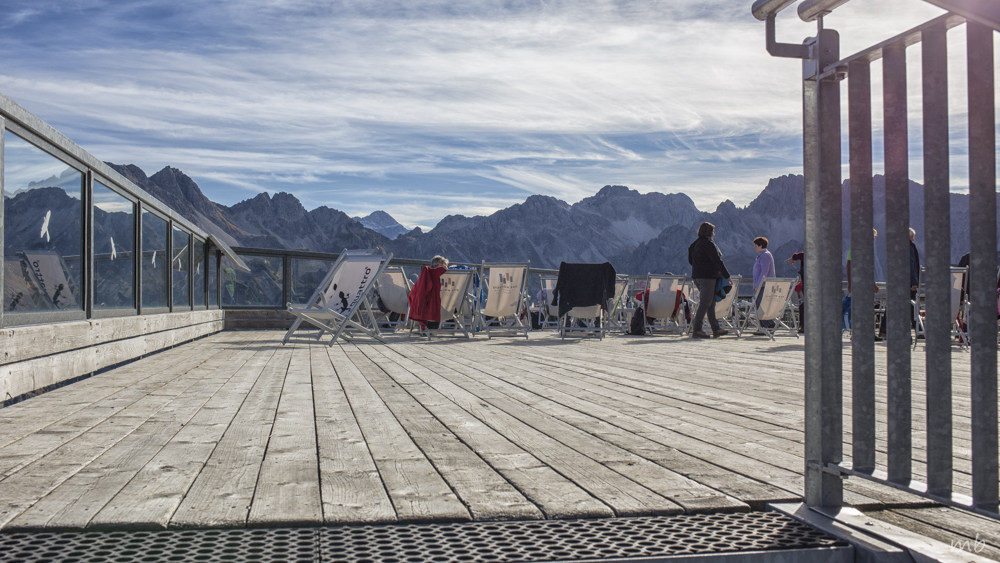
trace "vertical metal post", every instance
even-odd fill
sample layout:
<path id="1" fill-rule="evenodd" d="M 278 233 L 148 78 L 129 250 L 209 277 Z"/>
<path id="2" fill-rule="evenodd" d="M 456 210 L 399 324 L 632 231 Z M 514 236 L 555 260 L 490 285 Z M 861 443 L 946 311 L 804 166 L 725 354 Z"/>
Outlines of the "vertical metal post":
<path id="1" fill-rule="evenodd" d="M 94 264 L 95 260 L 94 231 L 93 171 L 88 168 L 84 176 L 83 197 L 82 205 L 83 209 L 83 237 L 81 257 L 81 272 L 83 280 L 82 286 L 85 314 L 88 319 L 93 318 L 94 298 Z"/>
<path id="2" fill-rule="evenodd" d="M 292 273 L 291 274 L 292 258 L 287 254 L 283 256 L 283 272 L 282 295 L 282 304 L 288 304 L 291 299 L 291 293 Z"/>
<path id="3" fill-rule="evenodd" d="M 996 293 L 997 257 L 996 158 L 993 29 L 969 20 L 967 28 L 969 126 L 970 234 L 970 269 L 969 278 L 971 361 L 972 449 L 973 499 L 976 507 L 994 512 L 998 511 L 998 465 L 997 354 Z"/>
<path id="4" fill-rule="evenodd" d="M 887 340 L 888 480 L 906 485 L 911 479 L 911 364 L 910 317 L 909 200 L 906 72 L 905 44 L 898 43 L 883 48 L 884 141 L 885 178 L 887 301 L 886 306 Z M 868 327 L 856 326 L 856 338 L 871 338 Z M 857 302 L 858 308 L 869 305 Z"/>
<path id="5" fill-rule="evenodd" d="M 873 308 L 860 305 L 874 302 L 873 194 L 872 189 L 872 142 L 870 61 L 858 60 L 850 63 L 848 73 L 850 176 L 850 203 L 852 254 L 851 285 L 855 306 L 852 317 L 856 327 L 864 327 L 873 325 Z M 853 469 L 871 472 L 875 469 L 876 435 L 875 409 L 876 405 L 874 340 L 863 330 L 855 333 L 862 337 L 852 339 L 852 399 Z"/>
<path id="6" fill-rule="evenodd" d="M 4 233 L 5 227 L 4 204 L 4 175 L 5 119 L 0 115 L 0 299 L 2 299 L 4 288 L 4 272 L 5 268 L 4 259 Z M 0 327 L 4 327 L 4 310 L 6 304 L 0 302 Z"/>
<path id="7" fill-rule="evenodd" d="M 922 31 L 923 129 L 925 251 L 926 325 L 925 347 L 926 361 L 926 384 L 927 484 L 929 493 L 950 498 L 953 478 L 952 446 L 951 326 L 950 243 L 950 204 L 947 61 L 947 28 L 941 26 Z"/>
<path id="8" fill-rule="evenodd" d="M 142 221 L 143 205 L 140 199 L 134 206 L 135 211 L 134 230 L 134 250 L 133 254 L 134 266 L 134 295 L 136 302 L 136 310 L 138 315 L 143 314 L 142 290 L 142 284 L 143 276 L 142 272 L 143 260 L 143 235 Z"/>
<path id="9" fill-rule="evenodd" d="M 805 496 L 808 504 L 818 506 L 841 506 L 843 501 L 843 487 L 838 475 L 823 470 L 829 464 L 839 464 L 842 460 L 842 341 L 839 317 L 841 288 L 841 239 L 840 86 L 835 77 L 820 82 L 816 79 L 819 70 L 839 60 L 839 35 L 833 29 L 822 29 L 812 43 L 811 58 L 803 62 L 804 85 L 803 89 L 806 250 L 805 292 L 808 311 L 806 333 L 806 463 Z"/>
<path id="10" fill-rule="evenodd" d="M 174 309 L 173 296 L 173 261 L 172 261 L 174 249 L 173 232 L 174 234 L 173 221 L 169 219 L 167 220 L 166 247 L 166 254 L 164 258 L 164 262 L 166 266 L 166 300 L 168 311 L 172 313 Z"/>

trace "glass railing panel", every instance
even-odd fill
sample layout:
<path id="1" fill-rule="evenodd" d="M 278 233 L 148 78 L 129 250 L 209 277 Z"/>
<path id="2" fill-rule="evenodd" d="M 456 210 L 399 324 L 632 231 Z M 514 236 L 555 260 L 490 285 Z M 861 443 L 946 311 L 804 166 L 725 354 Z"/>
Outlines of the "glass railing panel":
<path id="1" fill-rule="evenodd" d="M 195 307 L 205 307 L 205 294 L 206 244 L 204 240 L 195 239 L 192 248 L 193 256 L 194 270 L 191 274 L 193 303 Z"/>
<path id="2" fill-rule="evenodd" d="M 293 304 L 305 304 L 319 286 L 328 273 L 334 262 L 330 261 L 310 259 L 300 259 L 292 258 L 291 263 L 291 274 L 290 278 L 291 284 L 290 299 Z"/>
<path id="3" fill-rule="evenodd" d="M 218 261 L 219 259 L 217 253 L 213 251 L 210 255 L 208 263 L 209 291 L 209 307 L 215 307 L 219 306 L 218 282 Z"/>
<path id="4" fill-rule="evenodd" d="M 83 174 L 9 131 L 5 131 L 3 180 L 4 213 L 4 312 L 23 313 L 83 310 L 84 302 L 81 292 L 81 257 L 83 245 L 82 216 Z"/>
<path id="5" fill-rule="evenodd" d="M 134 237 L 135 204 L 101 183 L 95 181 L 93 189 L 94 207 L 94 309 L 135 309 L 134 288 Z"/>
<path id="6" fill-rule="evenodd" d="M 173 232 L 172 243 L 172 259 L 171 263 L 172 277 L 173 306 L 174 310 L 190 309 L 190 291 L 191 287 L 189 276 L 190 264 L 189 266 L 191 235 L 185 231 L 175 228 Z"/>
<path id="7" fill-rule="evenodd" d="M 223 257 L 222 266 L 222 305 L 240 307 L 282 307 L 283 257 L 244 255 L 239 255 L 251 269 L 249 273 L 234 269 L 228 258 Z"/>
<path id="8" fill-rule="evenodd" d="M 160 218 L 149 211 L 143 210 L 142 217 L 142 251 L 141 262 L 142 284 L 142 305 L 144 309 L 154 309 L 167 307 L 168 276 L 170 265 L 170 257 L 167 252 L 167 242 L 168 224 L 166 220 Z"/>

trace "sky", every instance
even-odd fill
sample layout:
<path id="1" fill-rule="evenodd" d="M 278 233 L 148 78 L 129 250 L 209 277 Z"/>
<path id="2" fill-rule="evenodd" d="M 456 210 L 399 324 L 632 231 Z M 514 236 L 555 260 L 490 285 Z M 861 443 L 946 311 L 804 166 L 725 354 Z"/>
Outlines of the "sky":
<path id="1" fill-rule="evenodd" d="M 726 198 L 746 206 L 774 176 L 801 173 L 801 68 L 798 60 L 771 58 L 764 49 L 764 24 L 750 16 L 750 0 L 301 0 L 5 0 L 0 19 L 0 91 L 102 160 L 139 166 L 150 175 L 169 165 L 191 176 L 211 200 L 228 206 L 263 192 L 292 192 L 308 210 L 323 205 L 357 216 L 384 209 L 407 227 L 433 227 L 444 215 L 486 215 L 540 193 L 575 203 L 609 184 L 626 185 L 641 192 L 687 193 L 701 209 L 711 211 Z M 854 0 L 825 19 L 824 26 L 840 30 L 842 55 L 853 53 L 944 12 L 920 0 Z M 793 6 L 778 16 L 778 41 L 799 43 L 817 28 L 798 19 Z M 909 48 L 911 106 L 919 109 L 919 46 Z M 964 29 L 955 29 L 948 38 L 956 70 L 962 65 Z M 955 166 L 960 177 L 962 150 L 956 131 Z M 964 101 L 951 104 L 959 126 Z M 921 179 L 918 154 L 911 164 L 914 179 Z"/>

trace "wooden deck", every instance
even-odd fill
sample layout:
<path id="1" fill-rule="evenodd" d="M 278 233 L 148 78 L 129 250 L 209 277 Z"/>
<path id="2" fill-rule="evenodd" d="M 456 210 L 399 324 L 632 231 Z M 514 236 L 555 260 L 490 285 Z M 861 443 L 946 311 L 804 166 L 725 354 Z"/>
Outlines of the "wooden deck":
<path id="1" fill-rule="evenodd" d="M 330 525 L 362 523 L 605 517 L 762 509 L 767 502 L 800 500 L 803 486 L 803 340 L 789 337 L 698 340 L 663 336 L 560 340 L 550 333 L 533 333 L 525 339 L 421 339 L 390 335 L 389 344 L 281 345 L 278 331 L 228 331 L 180 346 L 0 410 L 0 530 L 97 529 Z M 993 551 L 1000 547 L 1000 526 L 989 520 L 929 505 L 916 497 L 855 478 L 846 482 L 846 501 L 889 521 L 933 528 L 945 541 L 977 531 Z M 956 481 L 960 493 L 969 490 L 968 352 L 954 352 Z M 923 427 L 923 348 L 914 353 L 914 429 Z M 922 448 L 917 438 L 915 470 L 920 479 Z M 880 390 L 879 419 L 884 426 L 884 388 Z M 845 385 L 845 403 L 850 404 L 849 380 Z"/>

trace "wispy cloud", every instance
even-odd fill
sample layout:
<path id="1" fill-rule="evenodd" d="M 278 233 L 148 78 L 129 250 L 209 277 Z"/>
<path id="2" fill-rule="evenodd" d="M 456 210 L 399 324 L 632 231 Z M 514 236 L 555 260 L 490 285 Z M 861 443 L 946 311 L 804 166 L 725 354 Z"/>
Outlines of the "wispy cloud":
<path id="1" fill-rule="evenodd" d="M 289 191 L 308 205 L 329 205 L 356 215 L 383 208 L 408 225 L 432 225 L 448 213 L 481 214 L 521 200 L 528 194 L 548 194 L 574 203 L 606 184 L 624 184 L 645 191 L 686 192 L 705 210 L 726 198 L 746 204 L 773 175 L 801 172 L 801 115 L 800 68 L 794 61 L 769 58 L 764 51 L 763 25 L 750 17 L 748 5 L 730 0 L 465 0 L 346 0 L 142 1 L 138 2 L 11 0 L 0 41 L 5 54 L 0 89 L 104 160 L 136 164 L 151 172 L 169 164 L 191 175 L 213 199 L 229 205 L 257 191 Z M 942 12 L 917 0 L 874 0 L 849 4 L 828 18 L 827 26 L 844 26 L 844 53 Z M 815 29 L 784 13 L 778 23 L 782 40 L 797 41 Z"/>

